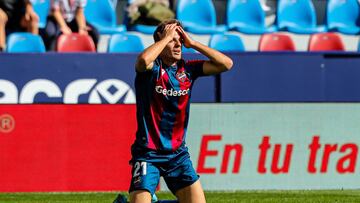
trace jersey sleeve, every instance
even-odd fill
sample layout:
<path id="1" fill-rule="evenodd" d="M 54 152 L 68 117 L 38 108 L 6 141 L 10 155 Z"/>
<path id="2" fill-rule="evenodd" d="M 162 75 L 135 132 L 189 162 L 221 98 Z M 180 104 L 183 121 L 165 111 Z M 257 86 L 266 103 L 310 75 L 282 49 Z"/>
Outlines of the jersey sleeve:
<path id="1" fill-rule="evenodd" d="M 187 72 L 190 73 L 191 77 L 194 79 L 198 78 L 199 77 L 204 76 L 203 68 L 204 60 L 190 60 L 185 62 L 185 67 Z"/>
<path id="2" fill-rule="evenodd" d="M 158 76 L 161 64 L 161 63 L 160 59 L 156 59 L 154 62 L 153 66 L 151 70 L 147 70 L 143 72 L 139 72 L 137 71 L 135 72 L 139 75 L 149 75 L 149 76 L 151 75 L 152 77 L 156 77 Z"/>

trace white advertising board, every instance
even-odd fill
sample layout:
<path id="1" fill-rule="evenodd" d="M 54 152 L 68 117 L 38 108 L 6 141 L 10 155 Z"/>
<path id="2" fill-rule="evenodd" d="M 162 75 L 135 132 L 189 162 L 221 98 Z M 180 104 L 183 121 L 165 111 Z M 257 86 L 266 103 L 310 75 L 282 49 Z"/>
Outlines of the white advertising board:
<path id="1" fill-rule="evenodd" d="M 360 174 L 358 150 L 360 143 L 360 104 L 353 103 L 244 103 L 242 104 L 192 104 L 188 131 L 186 139 L 194 166 L 201 177 L 200 179 L 205 190 L 274 189 L 360 189 Z"/>

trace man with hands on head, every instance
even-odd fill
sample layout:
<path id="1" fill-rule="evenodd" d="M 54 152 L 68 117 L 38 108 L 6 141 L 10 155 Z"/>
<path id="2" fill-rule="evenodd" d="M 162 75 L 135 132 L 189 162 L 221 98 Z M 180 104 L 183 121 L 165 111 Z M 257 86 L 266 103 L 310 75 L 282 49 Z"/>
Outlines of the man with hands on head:
<path id="1" fill-rule="evenodd" d="M 184 30 L 180 22 L 174 19 L 160 23 L 153 35 L 155 42 L 141 53 L 138 57 L 135 65 L 136 73 L 135 85 L 136 91 L 137 119 L 138 127 L 135 141 L 131 148 L 132 158 L 130 162 L 132 166 L 132 178 L 130 188 L 130 203 L 149 203 L 162 175 L 168 187 L 177 198 L 180 203 L 202 203 L 206 202 L 203 190 L 197 175 L 193 167 L 185 140 L 189 114 L 191 93 L 194 82 L 198 77 L 220 73 L 231 69 L 233 63 L 231 59 L 222 53 L 191 39 Z M 182 45 L 188 48 L 192 48 L 206 56 L 209 60 L 198 60 L 186 61 L 182 59 Z"/>

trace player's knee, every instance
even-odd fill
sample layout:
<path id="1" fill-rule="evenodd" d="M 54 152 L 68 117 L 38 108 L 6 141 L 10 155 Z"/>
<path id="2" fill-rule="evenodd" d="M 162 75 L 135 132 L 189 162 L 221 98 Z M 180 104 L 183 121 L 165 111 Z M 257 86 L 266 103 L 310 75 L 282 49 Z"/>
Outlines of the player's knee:
<path id="1" fill-rule="evenodd" d="M 176 195 L 180 203 L 206 203 L 205 196 L 201 185 L 199 180 L 197 181 L 191 185 L 181 189 L 176 192 Z"/>
<path id="2" fill-rule="evenodd" d="M 138 191 L 134 191 L 130 193 L 130 203 L 151 203 L 151 196 L 150 192 L 149 192 L 145 190 L 136 190 Z"/>

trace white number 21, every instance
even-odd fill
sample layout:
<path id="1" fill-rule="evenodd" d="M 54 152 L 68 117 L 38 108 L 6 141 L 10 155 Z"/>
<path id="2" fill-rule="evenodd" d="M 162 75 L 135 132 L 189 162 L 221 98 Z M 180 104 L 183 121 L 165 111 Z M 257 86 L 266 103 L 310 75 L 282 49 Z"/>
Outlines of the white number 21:
<path id="1" fill-rule="evenodd" d="M 146 164 L 148 163 L 144 162 L 136 162 L 134 165 L 134 170 L 133 177 L 135 177 L 141 175 L 146 175 L 146 170 L 147 166 L 146 168 L 147 165 Z"/>

